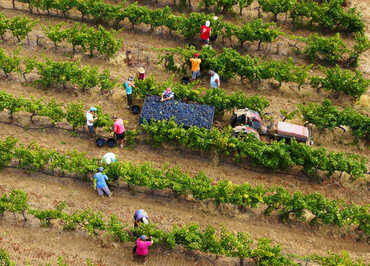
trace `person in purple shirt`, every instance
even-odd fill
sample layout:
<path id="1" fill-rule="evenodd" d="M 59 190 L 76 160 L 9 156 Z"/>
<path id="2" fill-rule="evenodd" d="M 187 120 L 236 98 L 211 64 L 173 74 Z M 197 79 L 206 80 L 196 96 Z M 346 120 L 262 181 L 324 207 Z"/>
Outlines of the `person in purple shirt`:
<path id="1" fill-rule="evenodd" d="M 94 175 L 94 189 L 98 190 L 97 191 L 99 196 L 103 196 L 104 194 L 104 193 L 108 195 L 108 197 L 111 197 L 112 193 L 109 189 L 108 185 L 106 184 L 106 180 L 108 180 L 108 177 L 104 174 L 103 173 L 104 169 L 103 167 L 99 167 L 99 172 Z"/>
<path id="2" fill-rule="evenodd" d="M 136 209 L 134 216 L 134 227 L 139 227 L 140 223 L 148 224 L 149 223 L 149 219 L 148 215 L 145 210 L 141 209 L 137 210 Z"/>

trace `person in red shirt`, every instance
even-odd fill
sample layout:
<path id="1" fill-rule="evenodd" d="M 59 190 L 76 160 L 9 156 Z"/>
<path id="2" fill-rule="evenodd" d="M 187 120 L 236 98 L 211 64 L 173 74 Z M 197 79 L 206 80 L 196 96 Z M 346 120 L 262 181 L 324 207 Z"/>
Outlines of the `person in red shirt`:
<path id="1" fill-rule="evenodd" d="M 202 26 L 200 36 L 201 39 L 204 44 L 209 44 L 209 39 L 211 34 L 210 21 L 206 21 L 205 25 Z"/>

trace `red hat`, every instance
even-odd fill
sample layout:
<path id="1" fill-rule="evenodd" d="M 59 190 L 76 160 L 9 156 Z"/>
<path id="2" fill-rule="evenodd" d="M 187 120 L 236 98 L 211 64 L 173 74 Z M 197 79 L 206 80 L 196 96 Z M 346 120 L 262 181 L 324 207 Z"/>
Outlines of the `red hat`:
<path id="1" fill-rule="evenodd" d="M 195 53 L 195 55 L 193 56 L 198 57 L 199 55 L 199 53 Z"/>

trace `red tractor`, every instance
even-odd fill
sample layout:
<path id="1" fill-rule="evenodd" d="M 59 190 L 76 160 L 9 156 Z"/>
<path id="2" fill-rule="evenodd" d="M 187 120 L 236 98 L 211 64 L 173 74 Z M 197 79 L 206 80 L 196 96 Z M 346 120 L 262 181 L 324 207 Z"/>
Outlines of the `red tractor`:
<path id="1" fill-rule="evenodd" d="M 285 122 L 285 118 L 284 120 L 275 122 L 271 120 L 267 121 L 269 125 L 266 125 L 258 112 L 246 108 L 244 109 L 239 109 L 235 111 L 231 119 L 231 125 L 233 128 L 233 134 L 238 135 L 245 133 L 254 133 L 259 140 L 261 135 L 266 135 L 271 138 L 276 140 L 285 139 L 288 143 L 292 138 L 307 145 L 311 145 L 313 142 L 311 136 L 311 131 L 309 128 L 291 123 Z"/>

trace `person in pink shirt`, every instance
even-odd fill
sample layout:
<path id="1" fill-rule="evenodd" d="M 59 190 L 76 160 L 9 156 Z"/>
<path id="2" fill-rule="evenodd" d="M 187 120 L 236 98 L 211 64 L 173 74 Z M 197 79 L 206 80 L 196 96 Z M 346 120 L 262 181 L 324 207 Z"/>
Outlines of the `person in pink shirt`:
<path id="1" fill-rule="evenodd" d="M 153 243 L 152 237 L 150 237 L 150 241 L 147 241 L 147 237 L 144 235 L 141 236 L 141 237 L 136 240 L 136 246 L 134 247 L 135 255 L 137 256 L 144 257 L 148 256 L 149 248 Z"/>
<path id="2" fill-rule="evenodd" d="M 113 117 L 114 121 L 114 127 L 113 125 L 114 130 L 114 134 L 121 148 L 123 148 L 123 142 L 125 135 L 125 128 L 123 122 L 123 120 L 119 118 L 115 117 Z"/>

